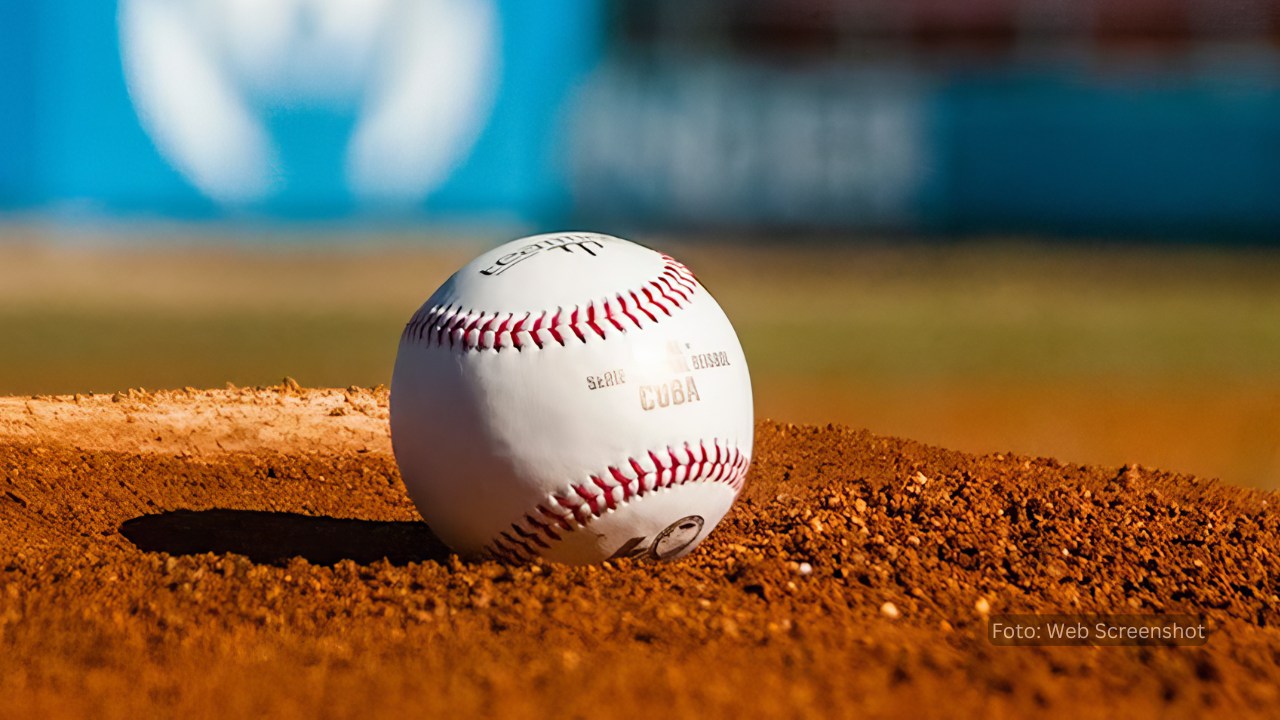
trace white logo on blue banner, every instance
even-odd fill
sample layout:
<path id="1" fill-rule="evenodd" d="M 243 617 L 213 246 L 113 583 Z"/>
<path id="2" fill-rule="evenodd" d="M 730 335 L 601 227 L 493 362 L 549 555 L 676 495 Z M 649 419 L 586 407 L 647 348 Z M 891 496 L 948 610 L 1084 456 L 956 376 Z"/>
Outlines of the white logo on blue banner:
<path id="1" fill-rule="evenodd" d="M 498 75 L 500 30 L 493 0 L 120 0 L 119 27 L 126 83 L 142 124 L 163 156 L 200 191 L 216 201 L 233 204 L 263 201 L 281 190 L 289 173 L 288 140 L 270 120 L 284 113 L 332 113 L 351 116 L 351 126 L 338 148 L 305 146 L 307 153 L 341 152 L 341 180 L 357 199 L 378 202 L 417 202 L 441 185 L 466 158 L 492 110 Z"/>

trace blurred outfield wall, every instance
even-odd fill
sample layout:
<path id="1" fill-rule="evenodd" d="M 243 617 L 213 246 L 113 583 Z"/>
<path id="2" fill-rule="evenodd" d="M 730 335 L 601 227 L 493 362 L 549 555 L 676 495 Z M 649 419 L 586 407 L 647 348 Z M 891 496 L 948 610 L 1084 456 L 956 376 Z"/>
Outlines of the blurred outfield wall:
<path id="1" fill-rule="evenodd" d="M 55 217 L 360 218 L 435 222 L 508 221 L 544 228 L 578 224 L 673 229 L 791 229 L 1081 234 L 1273 240 L 1280 229 L 1280 59 L 1272 0 L 1250 0 L 1257 14 L 1190 0 L 1154 0 L 1119 18 L 1045 0 L 844 4 L 825 1 L 445 0 L 118 0 L 44 0 L 0 4 L 0 209 Z M 1170 31 L 1168 17 L 1190 18 Z"/>

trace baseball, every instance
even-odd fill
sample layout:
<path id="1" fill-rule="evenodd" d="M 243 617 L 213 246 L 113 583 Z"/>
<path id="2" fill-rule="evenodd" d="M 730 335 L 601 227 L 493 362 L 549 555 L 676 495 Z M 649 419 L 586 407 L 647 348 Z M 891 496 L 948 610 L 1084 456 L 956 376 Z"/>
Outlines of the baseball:
<path id="1" fill-rule="evenodd" d="M 609 235 L 577 232 L 533 236 L 512 241 L 476 258 L 449 278 L 410 319 L 401 336 L 391 387 L 390 421 L 394 453 L 411 498 L 433 531 L 458 553 L 522 563 L 538 558 L 581 565 L 625 556 L 668 561 L 688 554 L 708 535 L 731 507 L 743 484 L 752 453 L 753 407 L 749 374 L 739 340 L 720 306 L 685 266 L 665 255 Z"/>

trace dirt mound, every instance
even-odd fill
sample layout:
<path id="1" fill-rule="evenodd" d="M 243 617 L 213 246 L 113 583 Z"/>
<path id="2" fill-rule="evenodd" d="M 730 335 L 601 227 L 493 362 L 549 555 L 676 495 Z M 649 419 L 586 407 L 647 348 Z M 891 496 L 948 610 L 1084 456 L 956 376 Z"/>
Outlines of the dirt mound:
<path id="1" fill-rule="evenodd" d="M 0 408 L 0 574 L 0 716 L 52 717 L 225 716 L 343 717 L 440 712 L 518 718 L 709 714 L 713 716 L 1074 716 L 1080 713 L 1185 716 L 1210 712 L 1270 716 L 1280 699 L 1280 600 L 1276 569 L 1280 524 L 1273 495 L 1139 468 L 1090 468 L 1019 456 L 972 456 L 848 429 L 761 423 L 748 486 L 731 516 L 685 561 L 664 565 L 623 562 L 585 568 L 468 563 L 451 556 L 417 519 L 385 447 L 385 398 L 370 392 L 369 425 L 351 431 L 345 414 L 327 414 L 342 391 L 250 390 L 241 406 L 227 395 L 73 400 L 6 400 Z M 1205 616 L 1211 635 L 1203 647 L 995 647 L 985 638 L 986 617 L 1003 612 L 1106 613 L 1188 612 Z M 190 415 L 205 404 L 224 405 L 228 420 L 206 415 L 200 438 L 240 436 L 236 452 L 127 430 L 127 426 Z M 46 417 L 35 431 L 21 420 L 26 402 L 77 407 L 68 428 L 104 417 L 88 442 Z M 241 424 L 265 421 L 309 430 L 293 438 Z M 120 420 L 122 404 L 140 421 Z"/>
<path id="2" fill-rule="evenodd" d="M 140 388 L 112 394 L 82 394 L 63 396 L 0 397 L 0 442 L 40 443 L 94 450 L 174 453 L 184 455 L 203 455 L 271 449 L 280 452 L 341 452 L 353 450 L 391 453 L 387 423 L 389 393 L 385 388 L 305 389 L 287 377 L 280 386 L 260 388 L 195 389 L 148 391 Z"/>

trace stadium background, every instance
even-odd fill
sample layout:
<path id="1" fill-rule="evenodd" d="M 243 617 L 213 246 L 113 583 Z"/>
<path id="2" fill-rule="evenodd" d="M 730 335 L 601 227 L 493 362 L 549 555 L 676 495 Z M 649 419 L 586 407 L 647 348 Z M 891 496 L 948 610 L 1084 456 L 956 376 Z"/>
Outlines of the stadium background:
<path id="1" fill-rule="evenodd" d="M 619 233 L 684 255 L 735 318 L 754 369 L 758 414 L 796 421 L 841 422 L 966 450 L 1036 452 L 1088 463 L 1137 462 L 1280 487 L 1280 135 L 1280 3 L 1269 0 L 869 2 L 516 0 L 292 0 L 265 8 L 238 0 L 51 0 L 0 5 L 0 393 L 110 392 L 121 388 L 266 384 L 288 375 L 312 386 L 386 383 L 399 326 L 444 276 L 478 247 L 525 233 L 571 227 Z"/>

